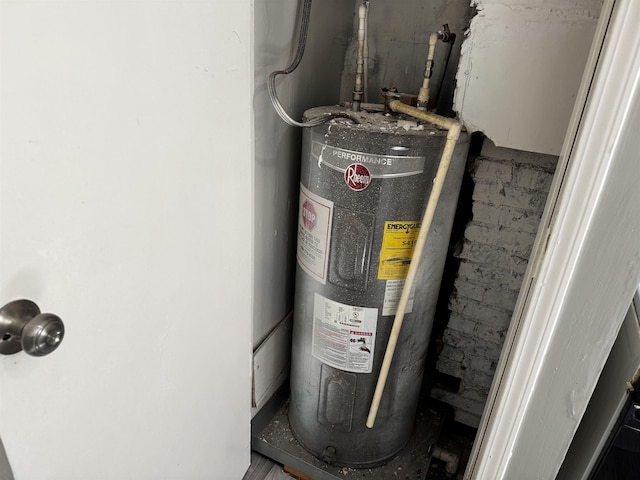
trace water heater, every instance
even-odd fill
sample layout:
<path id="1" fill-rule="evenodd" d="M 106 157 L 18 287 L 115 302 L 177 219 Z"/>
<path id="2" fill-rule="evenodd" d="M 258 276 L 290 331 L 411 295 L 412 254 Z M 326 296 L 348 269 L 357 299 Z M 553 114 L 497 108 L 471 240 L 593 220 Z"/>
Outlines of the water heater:
<path id="1" fill-rule="evenodd" d="M 394 456 L 409 440 L 414 422 L 437 299 L 470 139 L 463 132 L 455 148 L 409 299 L 402 327 L 374 427 L 369 428 L 365 425 L 400 296 L 412 257 L 422 218 L 446 140 L 447 132 L 427 123 L 399 115 L 386 115 L 381 110 L 353 112 L 338 106 L 313 108 L 305 113 L 306 122 L 323 117 L 349 115 L 351 119 L 337 119 L 304 129 L 297 239 L 297 264 L 289 416 L 291 427 L 298 441 L 314 455 L 339 465 L 353 467 L 373 467 Z"/>

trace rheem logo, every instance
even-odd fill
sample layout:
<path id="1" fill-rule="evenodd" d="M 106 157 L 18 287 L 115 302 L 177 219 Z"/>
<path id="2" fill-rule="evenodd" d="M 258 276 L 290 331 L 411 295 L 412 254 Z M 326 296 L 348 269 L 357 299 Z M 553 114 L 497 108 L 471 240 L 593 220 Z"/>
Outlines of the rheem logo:
<path id="1" fill-rule="evenodd" d="M 369 171 L 366 166 L 358 163 L 350 164 L 345 171 L 345 176 L 344 176 L 346 184 L 354 191 L 361 191 L 367 188 L 371 181 L 371 176 Z"/>
<path id="2" fill-rule="evenodd" d="M 304 225 L 307 230 L 312 231 L 316 228 L 317 222 L 317 215 L 315 209 L 313 205 L 309 200 L 305 200 L 302 207 L 302 217 Z"/>

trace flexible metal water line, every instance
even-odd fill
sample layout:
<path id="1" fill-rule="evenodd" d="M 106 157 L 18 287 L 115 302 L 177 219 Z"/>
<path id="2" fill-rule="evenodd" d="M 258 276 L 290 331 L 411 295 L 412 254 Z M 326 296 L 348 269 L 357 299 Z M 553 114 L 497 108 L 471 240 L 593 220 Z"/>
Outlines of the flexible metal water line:
<path id="1" fill-rule="evenodd" d="M 404 104 L 398 100 L 392 100 L 387 104 L 393 112 L 406 114 L 418 119 L 427 121 L 448 130 L 447 138 L 423 217 L 421 226 L 397 309 L 375 390 L 366 424 L 367 428 L 373 428 L 401 329 L 412 287 L 415 280 L 420 261 L 433 220 L 456 144 L 462 130 L 462 125 L 459 121 L 420 110 Z"/>
<path id="2" fill-rule="evenodd" d="M 277 95 L 276 86 L 276 78 L 280 75 L 287 75 L 293 72 L 298 66 L 303 56 L 307 40 L 312 0 L 304 0 L 299 37 L 296 53 L 294 58 L 290 65 L 285 69 L 272 72 L 269 77 L 267 85 L 269 96 L 274 108 L 283 121 L 292 126 L 301 127 L 313 127 L 324 123 L 332 119 L 341 117 L 348 118 L 353 121 L 357 121 L 347 114 L 330 114 L 316 118 L 306 122 L 298 122 L 289 116 L 280 102 Z"/>

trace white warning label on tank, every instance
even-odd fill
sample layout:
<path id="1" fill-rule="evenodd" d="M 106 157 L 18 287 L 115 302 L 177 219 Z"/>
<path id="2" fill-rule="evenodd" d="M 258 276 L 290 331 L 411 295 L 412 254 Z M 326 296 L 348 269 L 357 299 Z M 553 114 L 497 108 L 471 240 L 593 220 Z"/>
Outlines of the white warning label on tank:
<path id="1" fill-rule="evenodd" d="M 387 280 L 385 290 L 382 315 L 384 316 L 396 314 L 401 295 L 404 288 L 405 280 Z M 413 308 L 415 285 L 413 283 L 409 296 L 406 308 L 404 313 L 411 313 Z"/>
<path id="2" fill-rule="evenodd" d="M 330 300 L 316 293 L 314 299 L 314 318 L 312 340 L 312 355 L 323 363 L 335 368 L 354 373 L 372 373 L 374 351 L 378 313 L 378 309 L 353 306 L 344 304 Z"/>
<path id="3" fill-rule="evenodd" d="M 330 242 L 331 226 L 333 215 L 333 202 L 318 196 L 309 191 L 301 184 L 300 196 L 297 247 L 297 260 L 300 265 L 310 276 L 324 284 L 326 284 Z"/>

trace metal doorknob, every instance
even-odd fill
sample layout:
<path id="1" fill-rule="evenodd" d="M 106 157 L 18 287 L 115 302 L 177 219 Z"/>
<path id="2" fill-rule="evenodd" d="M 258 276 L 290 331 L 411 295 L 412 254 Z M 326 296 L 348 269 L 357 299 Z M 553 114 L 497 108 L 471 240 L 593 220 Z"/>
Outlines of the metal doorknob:
<path id="1" fill-rule="evenodd" d="M 10 302 L 0 308 L 0 354 L 9 355 L 23 350 L 28 354 L 34 356 L 42 356 L 53 352 L 60 344 L 64 336 L 64 324 L 58 316 L 48 313 L 42 313 L 37 305 L 33 301 L 23 299 Z"/>

